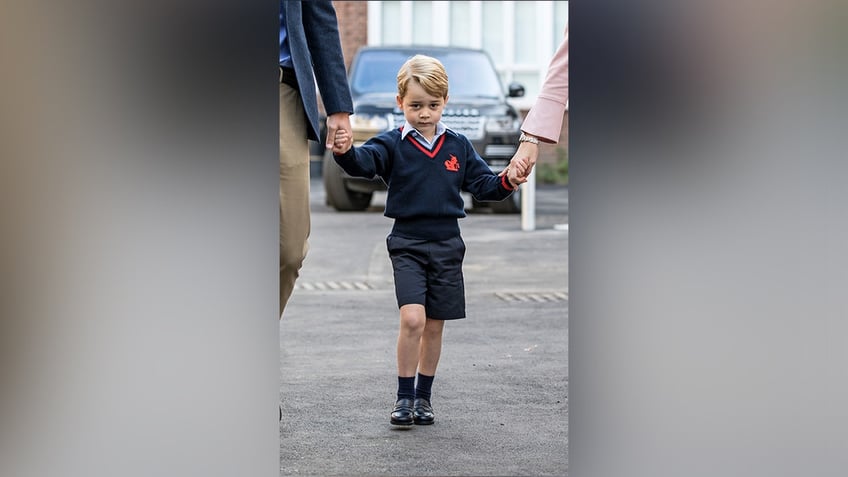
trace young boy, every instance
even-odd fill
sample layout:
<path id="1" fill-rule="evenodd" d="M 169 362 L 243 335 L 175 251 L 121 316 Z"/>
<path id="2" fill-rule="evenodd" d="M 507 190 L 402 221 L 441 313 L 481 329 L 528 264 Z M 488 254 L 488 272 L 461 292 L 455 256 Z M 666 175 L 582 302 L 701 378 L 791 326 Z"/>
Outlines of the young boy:
<path id="1" fill-rule="evenodd" d="M 461 191 L 467 191 L 479 200 L 504 200 L 522 183 L 521 171 L 527 164 L 518 164 L 502 178 L 495 174 L 477 153 L 466 137 L 446 128 L 440 119 L 448 99 L 448 78 L 442 63 L 431 57 L 416 54 L 401 67 L 397 76 L 398 94 L 396 100 L 406 120 L 402 127 L 379 134 L 353 149 L 351 135 L 342 129 L 335 136 L 333 151 L 336 162 L 350 175 L 371 178 L 379 175 L 388 185 L 385 215 L 394 219 L 393 228 L 387 238 L 387 246 L 393 267 L 396 296 L 400 312 L 400 327 L 397 343 L 398 392 L 390 423 L 397 426 L 428 425 L 435 421 L 430 401 L 432 384 L 441 352 L 443 327 L 446 320 L 465 318 L 465 302 L 462 266 L 465 250 L 458 222 L 465 214 Z"/>

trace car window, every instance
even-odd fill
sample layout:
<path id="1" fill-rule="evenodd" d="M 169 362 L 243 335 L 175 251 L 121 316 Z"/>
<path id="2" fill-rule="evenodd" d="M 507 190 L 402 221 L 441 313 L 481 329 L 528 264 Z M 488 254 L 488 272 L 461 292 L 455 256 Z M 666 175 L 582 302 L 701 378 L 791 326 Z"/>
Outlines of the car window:
<path id="1" fill-rule="evenodd" d="M 465 51 L 442 52 L 373 50 L 360 52 L 351 79 L 351 88 L 354 95 L 373 93 L 397 93 L 397 73 L 402 64 L 417 52 L 435 57 L 443 63 L 449 78 L 449 97 L 485 97 L 498 98 L 503 97 L 503 90 L 499 78 L 488 57 L 481 52 Z"/>

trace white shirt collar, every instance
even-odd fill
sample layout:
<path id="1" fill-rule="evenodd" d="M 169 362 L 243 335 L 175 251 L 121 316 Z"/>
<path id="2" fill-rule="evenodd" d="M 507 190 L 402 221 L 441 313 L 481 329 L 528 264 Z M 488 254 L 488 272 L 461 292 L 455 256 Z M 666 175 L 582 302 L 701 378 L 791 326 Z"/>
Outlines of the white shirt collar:
<path id="1" fill-rule="evenodd" d="M 405 121 L 401 133 L 401 140 L 404 140 L 407 135 L 413 132 L 415 132 L 414 138 L 426 146 L 431 147 L 439 137 L 447 131 L 447 127 L 440 121 L 436 124 L 436 131 L 432 141 L 428 141 L 424 136 L 407 121 Z"/>

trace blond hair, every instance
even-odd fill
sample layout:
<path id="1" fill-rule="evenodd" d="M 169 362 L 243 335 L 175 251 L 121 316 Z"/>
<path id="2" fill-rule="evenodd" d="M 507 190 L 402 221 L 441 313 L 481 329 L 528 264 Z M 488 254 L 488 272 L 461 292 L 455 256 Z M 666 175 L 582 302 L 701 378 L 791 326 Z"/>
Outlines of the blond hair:
<path id="1" fill-rule="evenodd" d="M 407 94 L 408 85 L 410 80 L 415 80 L 429 95 L 444 98 L 448 96 L 448 77 L 445 69 L 442 63 L 438 60 L 429 56 L 417 54 L 406 61 L 401 67 L 397 76 L 398 95 L 402 98 Z"/>

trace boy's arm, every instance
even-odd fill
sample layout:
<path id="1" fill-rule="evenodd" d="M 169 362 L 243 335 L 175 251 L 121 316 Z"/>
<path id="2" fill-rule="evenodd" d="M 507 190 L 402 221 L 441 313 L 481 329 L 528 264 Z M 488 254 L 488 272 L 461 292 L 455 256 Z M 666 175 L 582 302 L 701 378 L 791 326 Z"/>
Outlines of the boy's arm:
<path id="1" fill-rule="evenodd" d="M 511 183 L 507 174 L 500 176 L 496 175 L 485 161 L 479 156 L 471 143 L 466 139 L 466 155 L 467 159 L 463 185 L 463 189 L 473 195 L 476 200 L 483 201 L 500 201 L 510 196 L 514 190 L 518 189 L 518 183 Z"/>
<path id="2" fill-rule="evenodd" d="M 388 135 L 384 134 L 373 137 L 361 146 L 354 148 L 352 144 L 352 139 L 348 136 L 347 132 L 339 131 L 336 136 L 332 149 L 335 162 L 346 172 L 351 176 L 362 177 L 370 179 L 376 176 L 386 177 L 389 167 L 389 150 Z"/>

